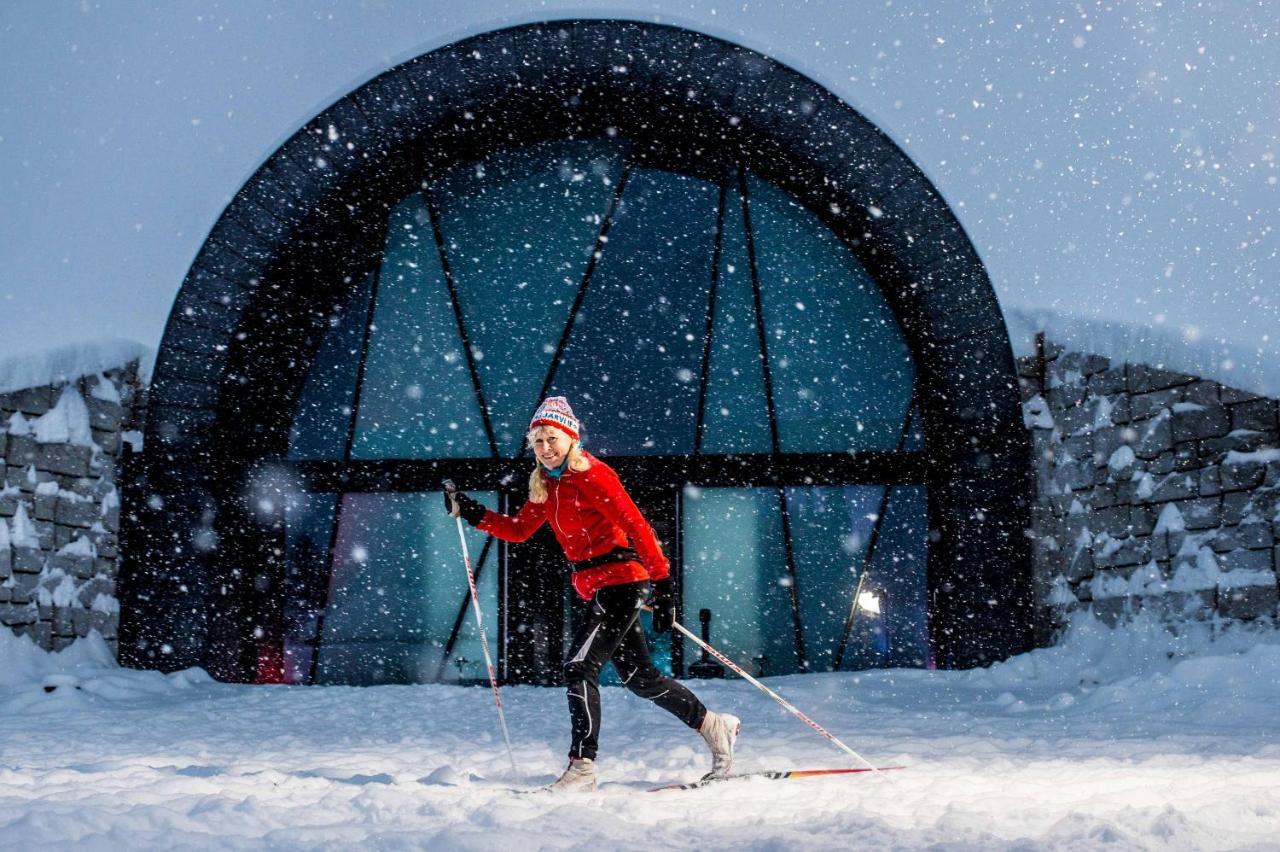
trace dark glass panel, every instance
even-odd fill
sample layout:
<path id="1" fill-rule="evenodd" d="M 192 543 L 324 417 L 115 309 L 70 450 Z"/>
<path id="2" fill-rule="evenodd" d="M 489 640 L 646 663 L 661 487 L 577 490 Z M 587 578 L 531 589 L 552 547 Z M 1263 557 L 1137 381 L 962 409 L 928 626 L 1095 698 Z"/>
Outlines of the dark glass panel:
<path id="1" fill-rule="evenodd" d="M 883 486 L 839 487 L 788 488 L 787 494 L 793 553 L 796 567 L 808 667 L 812 671 L 831 671 L 859 574 L 862 568 L 883 491 Z"/>
<path id="2" fill-rule="evenodd" d="M 606 140 L 550 143 L 498 154 L 454 170 L 430 187 L 431 198 L 437 206 L 447 259 L 459 292 L 468 339 L 472 345 L 500 453 L 515 455 L 522 449 L 525 428 L 537 402 L 551 358 L 558 345 L 621 174 L 623 143 Z"/>
<path id="3" fill-rule="evenodd" d="M 786 569 L 778 491 L 774 489 L 696 488 L 686 486 L 683 507 L 683 623 L 697 630 L 699 609 L 708 608 L 712 611 L 711 644 L 750 673 L 781 674 L 797 672 L 789 576 Z M 696 645 L 685 643 L 685 667 L 700 658 Z"/>
<path id="4" fill-rule="evenodd" d="M 636 168 L 630 177 L 580 312 L 576 317 L 562 364 L 554 375 L 553 392 L 567 396 L 582 420 L 592 447 L 606 454 L 627 455 L 689 453 L 693 450 L 718 189 L 709 183 L 682 175 Z"/>
<path id="5" fill-rule="evenodd" d="M 370 272 L 355 281 L 342 303 L 324 320 L 328 328 L 319 346 L 302 390 L 290 432 L 288 457 L 294 459 L 340 460 L 344 458 L 352 412 L 353 399 L 374 273 Z"/>
<path id="6" fill-rule="evenodd" d="M 400 458 L 483 457 L 491 454 L 425 202 L 416 192 L 392 210 L 378 288 L 366 366 L 360 393 L 353 458 Z"/>
<path id="7" fill-rule="evenodd" d="M 441 666 L 444 649 L 468 587 L 455 521 L 442 512 L 440 492 L 393 494 L 344 494 L 319 652 L 316 682 L 358 684 L 431 682 L 442 669 L 442 680 L 487 678 L 473 614 L 468 613 L 450 659 Z M 490 565 L 482 573 L 478 584 L 482 610 L 491 644 L 497 639 L 497 571 Z M 466 525 L 467 542 L 474 559 L 480 553 L 485 536 Z M 495 505 L 492 494 L 476 493 L 476 497 L 489 505 Z M 468 661 L 460 672 L 453 663 L 461 657 Z"/>
<path id="8" fill-rule="evenodd" d="M 750 178 L 748 192 L 780 440 L 782 452 L 831 452 L 851 450 L 895 450 L 909 403 L 914 369 L 901 330 L 878 287 L 847 247 L 815 216 L 778 189 L 758 179 Z"/>
<path id="9" fill-rule="evenodd" d="M 925 448 L 924 428 L 919 405 L 915 405 L 912 410 L 911 421 L 905 444 L 904 449 L 908 451 L 923 451 Z"/>
<path id="10" fill-rule="evenodd" d="M 310 676 L 312 660 L 329 580 L 330 549 L 337 498 L 331 494 L 301 494 L 294 495 L 286 509 L 286 562 L 284 616 L 284 678 L 286 683 L 308 683 Z"/>
<path id="11" fill-rule="evenodd" d="M 921 486 L 899 486 L 892 489 L 886 514 L 863 588 L 868 606 L 859 609 L 842 664 L 844 670 L 875 667 L 920 667 L 929 665 L 928 620 L 928 600 L 926 570 L 928 529 L 927 490 Z"/>
<path id="12" fill-rule="evenodd" d="M 713 318 L 712 344 L 709 359 L 706 402 L 701 451 L 708 454 L 767 453 L 772 449 L 757 317 L 743 221 L 741 198 L 735 185 L 725 190 L 721 245 L 721 258 Z"/>

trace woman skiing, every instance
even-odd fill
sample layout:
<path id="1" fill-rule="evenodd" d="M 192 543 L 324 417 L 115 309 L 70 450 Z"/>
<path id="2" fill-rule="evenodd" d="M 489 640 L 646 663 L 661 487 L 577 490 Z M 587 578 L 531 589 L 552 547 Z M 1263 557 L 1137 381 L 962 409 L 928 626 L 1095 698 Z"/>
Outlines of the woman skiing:
<path id="1" fill-rule="evenodd" d="M 544 522 L 549 522 L 570 563 L 574 590 L 591 605 L 588 616 L 575 635 L 564 667 L 571 723 L 568 769 L 547 789 L 554 791 L 590 790 L 596 787 L 595 762 L 601 717 L 598 677 L 605 662 L 610 659 L 628 690 L 657 704 L 700 733 L 713 754 L 710 778 L 729 774 L 740 723 L 738 717 L 709 711 L 687 687 L 660 673 L 653 663 L 638 616 L 647 600 L 652 604 L 652 625 L 657 633 L 670 630 L 674 617 L 673 591 L 668 562 L 653 531 L 611 468 L 581 448 L 580 424 L 564 397 L 549 397 L 537 408 L 526 436 L 537 460 L 530 481 L 528 500 L 513 517 L 488 510 L 463 492 L 446 491 L 446 509 L 480 530 L 512 543 L 528 539 Z"/>

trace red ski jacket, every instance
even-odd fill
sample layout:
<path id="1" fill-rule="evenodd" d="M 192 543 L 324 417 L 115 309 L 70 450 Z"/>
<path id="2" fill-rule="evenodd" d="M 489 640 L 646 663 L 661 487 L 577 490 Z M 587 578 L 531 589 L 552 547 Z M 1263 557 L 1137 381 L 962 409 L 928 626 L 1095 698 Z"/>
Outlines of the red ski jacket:
<path id="1" fill-rule="evenodd" d="M 488 510 L 476 528 L 506 541 L 519 542 L 528 539 L 544 522 L 549 522 L 569 562 L 579 562 L 606 554 L 615 548 L 631 546 L 640 557 L 640 563 L 634 560 L 609 563 L 575 572 L 572 577 L 574 589 L 584 600 L 590 600 L 601 587 L 632 582 L 663 579 L 669 576 L 669 565 L 654 532 L 626 491 L 615 471 L 597 458 L 586 454 L 591 466 L 585 471 L 566 470 L 558 479 L 547 477 L 548 497 L 544 503 L 526 502 L 513 517 Z"/>

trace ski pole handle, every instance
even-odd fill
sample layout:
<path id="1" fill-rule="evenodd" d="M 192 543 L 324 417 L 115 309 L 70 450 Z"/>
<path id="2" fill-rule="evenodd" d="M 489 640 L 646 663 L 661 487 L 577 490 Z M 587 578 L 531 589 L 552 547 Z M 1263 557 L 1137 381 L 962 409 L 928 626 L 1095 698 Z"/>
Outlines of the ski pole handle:
<path id="1" fill-rule="evenodd" d="M 776 693 L 753 677 L 727 657 L 695 635 L 678 621 L 674 621 L 672 626 L 757 688 L 762 691 L 792 714 L 844 751 L 873 771 L 878 770 L 875 766 Z"/>

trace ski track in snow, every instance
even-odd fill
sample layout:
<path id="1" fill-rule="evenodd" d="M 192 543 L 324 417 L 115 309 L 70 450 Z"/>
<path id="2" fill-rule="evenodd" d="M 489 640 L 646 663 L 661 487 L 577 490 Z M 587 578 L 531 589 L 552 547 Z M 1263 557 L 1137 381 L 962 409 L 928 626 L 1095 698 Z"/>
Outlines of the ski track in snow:
<path id="1" fill-rule="evenodd" d="M 618 688 L 605 688 L 599 792 L 557 796 L 522 791 L 551 780 L 561 768 L 568 727 L 561 689 L 505 687 L 504 700 L 521 775 L 513 778 L 488 689 L 434 685 L 318 688 L 218 684 L 194 670 L 167 676 L 112 668 L 91 653 L 48 655 L 10 637 L 0 638 L 0 712 L 7 722 L 0 762 L 0 848 L 273 848 L 586 849 L 819 849 L 940 847 L 950 849 L 1280 849 L 1280 639 L 1274 634 L 1176 649 L 1151 626 L 1112 632 L 1092 626 L 1089 636 L 988 669 L 968 672 L 884 671 L 770 678 L 769 683 L 847 743 L 881 765 L 907 765 L 906 771 L 821 779 L 737 781 L 691 791 L 644 792 L 649 786 L 697 778 L 710 763 L 700 739 L 668 715 Z M 708 705 L 743 717 L 737 767 L 742 770 L 850 766 L 844 755 L 742 681 L 692 683 Z M 79 678 L 80 688 L 42 689 L 43 676 L 56 671 Z"/>

